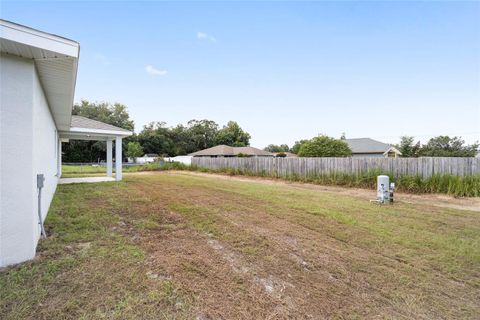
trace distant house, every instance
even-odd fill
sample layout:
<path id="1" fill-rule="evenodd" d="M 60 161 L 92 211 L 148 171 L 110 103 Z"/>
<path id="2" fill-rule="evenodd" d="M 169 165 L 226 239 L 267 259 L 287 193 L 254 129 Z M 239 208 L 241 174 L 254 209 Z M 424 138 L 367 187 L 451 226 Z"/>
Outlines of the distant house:
<path id="1" fill-rule="evenodd" d="M 135 158 L 128 158 L 128 162 L 131 163 L 144 164 L 149 163 L 153 163 L 160 157 L 158 156 L 160 155 L 151 153 L 149 154 L 145 154 L 144 156 Z"/>
<path id="2" fill-rule="evenodd" d="M 249 147 L 234 147 L 223 145 L 219 145 L 217 146 L 195 152 L 190 154 L 190 156 L 195 157 L 236 157 L 240 156 L 253 157 L 274 157 L 274 154 L 260 149 L 248 146 Z"/>
<path id="3" fill-rule="evenodd" d="M 354 139 L 346 139 L 344 140 L 349 146 L 352 151 L 352 157 L 377 157 L 381 158 L 391 157 L 395 158 L 401 156 L 401 152 L 390 144 L 383 143 L 369 138 L 358 138 Z"/>

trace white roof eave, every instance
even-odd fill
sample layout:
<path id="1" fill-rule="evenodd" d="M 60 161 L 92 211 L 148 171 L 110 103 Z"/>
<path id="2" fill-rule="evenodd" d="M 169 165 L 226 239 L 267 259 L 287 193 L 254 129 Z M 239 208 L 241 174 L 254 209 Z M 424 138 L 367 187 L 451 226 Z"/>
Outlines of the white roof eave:
<path id="1" fill-rule="evenodd" d="M 60 55 L 69 56 L 75 58 L 79 58 L 79 43 L 59 36 L 37 30 L 21 25 L 0 19 L 0 32 L 1 38 L 9 40 L 29 46 L 58 53 Z"/>
<path id="2" fill-rule="evenodd" d="M 58 130 L 68 130 L 70 126 L 73 103 L 77 74 L 80 46 L 77 42 L 58 36 L 0 19 L 0 36 L 1 52 L 7 54 L 34 60 L 36 69 L 52 114 Z"/>

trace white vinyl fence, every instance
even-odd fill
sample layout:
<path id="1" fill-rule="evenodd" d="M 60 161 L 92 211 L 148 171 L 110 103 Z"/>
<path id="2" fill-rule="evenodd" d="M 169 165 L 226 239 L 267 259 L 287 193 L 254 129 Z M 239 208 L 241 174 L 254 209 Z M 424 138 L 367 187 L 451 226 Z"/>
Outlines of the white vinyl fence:
<path id="1" fill-rule="evenodd" d="M 461 176 L 480 174 L 480 158 L 459 158 L 437 157 L 405 158 L 284 158 L 262 157 L 239 158 L 231 157 L 224 158 L 192 157 L 192 164 L 199 167 L 216 170 L 229 168 L 242 170 L 251 174 L 284 177 L 295 175 L 301 177 L 309 177 L 340 172 L 344 173 L 359 174 L 375 170 L 384 173 L 388 173 L 396 177 L 407 175 L 412 176 L 428 177 L 437 174 L 447 174 Z"/>

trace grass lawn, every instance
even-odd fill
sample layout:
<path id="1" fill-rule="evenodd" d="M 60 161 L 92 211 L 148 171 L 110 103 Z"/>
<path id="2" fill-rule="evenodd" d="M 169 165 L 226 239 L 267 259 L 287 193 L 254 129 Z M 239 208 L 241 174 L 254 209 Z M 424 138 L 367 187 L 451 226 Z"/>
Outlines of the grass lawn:
<path id="1" fill-rule="evenodd" d="M 239 181 L 181 173 L 162 173 L 126 175 L 121 183 L 59 185 L 46 224 L 49 238 L 40 242 L 36 260 L 0 271 L 0 314 L 3 319 L 277 319 L 305 318 L 310 319 L 332 318 L 477 319 L 480 312 L 480 212 L 437 207 L 427 204 L 396 203 L 392 206 L 377 206 L 364 199 L 330 191 L 322 191 L 287 185 Z"/>
<path id="2" fill-rule="evenodd" d="M 106 175 L 106 166 L 79 165 L 62 165 L 62 177 L 65 178 L 77 177 L 90 176 L 102 176 Z M 161 166 L 156 163 L 150 163 L 152 164 L 134 165 L 127 166 L 122 169 L 122 172 L 128 172 L 151 171 L 158 170 Z M 115 174 L 115 166 L 114 164 L 112 170 Z"/>

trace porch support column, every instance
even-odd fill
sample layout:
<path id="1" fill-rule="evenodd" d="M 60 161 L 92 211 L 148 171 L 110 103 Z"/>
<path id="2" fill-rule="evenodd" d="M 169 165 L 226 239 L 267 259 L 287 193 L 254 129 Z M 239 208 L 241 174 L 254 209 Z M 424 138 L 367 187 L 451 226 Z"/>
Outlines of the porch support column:
<path id="1" fill-rule="evenodd" d="M 62 142 L 60 138 L 58 140 L 57 153 L 58 151 L 57 168 L 57 175 L 60 179 L 62 172 Z"/>
<path id="2" fill-rule="evenodd" d="M 113 168 L 112 161 L 112 144 L 113 146 L 112 140 L 107 140 L 106 143 L 106 149 L 107 167 L 107 175 L 108 177 L 112 177 L 112 166 Z"/>
<path id="3" fill-rule="evenodd" d="M 118 136 L 116 138 L 115 153 L 115 157 L 116 175 L 116 181 L 121 181 L 122 179 L 122 138 Z"/>

